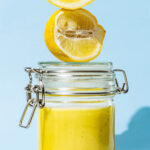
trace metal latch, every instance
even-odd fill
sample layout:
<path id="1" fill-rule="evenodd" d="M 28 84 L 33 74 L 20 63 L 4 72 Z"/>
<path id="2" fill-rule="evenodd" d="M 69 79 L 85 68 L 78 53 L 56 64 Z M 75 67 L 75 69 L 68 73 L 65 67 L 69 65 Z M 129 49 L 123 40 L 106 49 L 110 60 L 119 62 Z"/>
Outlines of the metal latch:
<path id="1" fill-rule="evenodd" d="M 123 73 L 124 78 L 125 82 L 123 83 L 122 87 L 119 87 L 119 86 L 117 78 L 115 78 L 116 85 L 117 89 L 117 93 L 120 94 L 123 92 L 123 93 L 127 93 L 129 89 L 129 87 L 126 74 L 124 70 L 119 69 L 115 69 L 112 71 L 116 72 L 120 72 Z"/>
<path id="2" fill-rule="evenodd" d="M 20 120 L 19 126 L 25 128 L 29 128 L 33 118 L 35 112 L 37 107 L 41 108 L 45 106 L 45 102 L 44 87 L 42 80 L 42 72 L 43 71 L 39 70 L 38 69 L 40 77 L 39 79 L 40 83 L 40 87 L 39 85 L 32 85 L 32 73 L 37 73 L 37 70 L 35 71 L 34 69 L 30 68 L 25 68 L 25 71 L 28 73 L 29 77 L 29 84 L 25 87 L 27 98 L 27 104 L 24 110 Z M 31 113 L 30 117 L 26 125 L 23 125 L 23 122 L 26 114 L 29 107 L 33 107 L 33 109 Z M 35 98 L 32 98 L 32 94 L 35 93 Z M 42 97 L 40 100 L 40 95 L 38 94 L 42 93 Z"/>

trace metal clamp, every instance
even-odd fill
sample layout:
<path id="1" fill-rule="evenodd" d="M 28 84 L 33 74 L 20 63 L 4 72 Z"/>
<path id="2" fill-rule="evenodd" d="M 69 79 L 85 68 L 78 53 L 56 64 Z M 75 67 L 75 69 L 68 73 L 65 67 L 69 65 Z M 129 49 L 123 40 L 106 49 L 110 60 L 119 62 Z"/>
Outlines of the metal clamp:
<path id="1" fill-rule="evenodd" d="M 115 72 L 119 72 L 123 73 L 124 78 L 125 82 L 126 83 L 123 83 L 122 87 L 119 86 L 117 78 L 115 80 L 117 88 L 117 93 L 120 94 L 123 92 L 123 93 L 127 93 L 129 89 L 127 78 L 125 71 L 120 69 L 116 69 L 112 70 Z"/>
<path id="2" fill-rule="evenodd" d="M 37 107 L 41 108 L 45 106 L 45 93 L 44 86 L 42 80 L 42 73 L 39 69 L 40 79 L 39 77 L 40 82 L 40 86 L 38 85 L 32 85 L 32 73 L 36 72 L 33 70 L 35 69 L 29 68 L 25 68 L 25 71 L 28 73 L 29 77 L 29 84 L 25 87 L 27 98 L 27 104 L 24 110 L 20 120 L 19 126 L 25 128 L 29 128 L 33 118 L 35 111 Z M 26 114 L 29 107 L 33 107 L 33 109 L 31 113 L 30 117 L 26 125 L 23 125 L 23 122 Z M 35 93 L 36 95 L 36 97 L 34 98 L 32 98 L 32 94 Z M 40 100 L 39 95 L 41 93 L 42 93 L 42 97 Z M 37 70 L 36 71 L 37 73 Z"/>
<path id="3" fill-rule="evenodd" d="M 26 107 L 25 108 L 21 117 L 21 119 L 19 125 L 20 127 L 25 128 L 29 128 L 33 118 L 35 111 L 37 107 L 37 103 L 34 103 L 34 99 L 30 99 L 27 103 Z M 33 109 L 30 117 L 28 121 L 27 125 L 23 125 L 23 121 L 24 119 L 29 106 L 31 105 L 32 104 Z"/>

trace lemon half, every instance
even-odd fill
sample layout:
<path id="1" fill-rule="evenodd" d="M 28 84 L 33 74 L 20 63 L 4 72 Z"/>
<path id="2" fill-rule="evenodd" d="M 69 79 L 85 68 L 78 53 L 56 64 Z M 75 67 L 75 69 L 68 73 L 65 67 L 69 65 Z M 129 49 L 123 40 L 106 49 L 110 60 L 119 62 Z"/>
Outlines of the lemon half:
<path id="1" fill-rule="evenodd" d="M 45 41 L 48 48 L 57 58 L 63 61 L 68 62 L 87 62 L 94 59 L 95 58 L 100 54 L 102 47 L 105 34 L 105 32 L 104 28 L 100 25 L 98 23 L 96 19 L 91 13 L 84 9 L 80 9 L 72 11 L 73 10 L 66 10 L 63 9 L 56 11 L 50 18 L 47 24 L 46 23 L 45 34 Z"/>
<path id="2" fill-rule="evenodd" d="M 49 0 L 47 1 L 54 5 L 61 8 L 70 9 L 76 9 L 81 8 L 93 2 L 95 0 Z"/>

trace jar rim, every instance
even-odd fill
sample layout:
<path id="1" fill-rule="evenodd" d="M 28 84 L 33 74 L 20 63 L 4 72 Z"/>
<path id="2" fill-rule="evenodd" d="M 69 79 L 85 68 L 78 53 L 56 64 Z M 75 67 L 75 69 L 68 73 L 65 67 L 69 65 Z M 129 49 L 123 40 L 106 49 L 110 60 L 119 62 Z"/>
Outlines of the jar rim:
<path id="1" fill-rule="evenodd" d="M 100 71 L 112 71 L 112 66 L 113 66 L 112 62 L 99 62 L 101 63 L 97 62 L 39 62 L 38 65 L 39 65 L 39 69 L 41 69 L 45 71 L 54 71 L 61 70 L 74 71 L 78 70 L 79 71 L 81 70 L 84 71 L 82 70 L 87 71 L 97 71 L 95 70 Z"/>
<path id="2" fill-rule="evenodd" d="M 38 62 L 39 66 L 41 64 L 52 64 L 65 65 L 63 64 L 67 65 L 66 64 L 74 65 L 81 64 L 81 65 L 84 64 L 82 65 L 93 64 L 112 64 L 112 62 L 65 62 L 51 61 L 42 61 Z"/>

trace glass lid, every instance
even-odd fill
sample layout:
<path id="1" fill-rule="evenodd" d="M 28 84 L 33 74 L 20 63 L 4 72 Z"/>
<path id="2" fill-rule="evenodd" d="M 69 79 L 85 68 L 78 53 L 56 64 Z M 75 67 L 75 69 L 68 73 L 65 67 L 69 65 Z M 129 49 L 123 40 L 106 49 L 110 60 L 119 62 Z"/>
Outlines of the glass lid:
<path id="1" fill-rule="evenodd" d="M 45 70 L 54 71 L 63 70 L 74 71 L 78 70 L 79 71 L 84 71 L 82 70 L 87 71 L 111 71 L 112 69 L 112 63 L 110 62 L 103 62 L 99 63 L 91 62 L 80 63 L 64 62 L 39 62 L 38 64 L 40 69 Z"/>
<path id="2" fill-rule="evenodd" d="M 60 62 L 40 62 L 41 63 L 38 63 L 39 67 L 38 69 L 42 72 L 42 79 L 45 89 L 45 93 L 49 95 L 93 95 L 98 96 L 103 95 L 115 95 L 117 90 L 115 79 L 116 78 L 115 73 L 112 69 L 112 64 L 111 62 L 97 63 L 93 62 L 85 63 L 74 63 L 64 62 L 66 63 Z M 41 75 L 39 77 L 39 73 L 36 73 L 36 78 L 39 78 Z"/>

